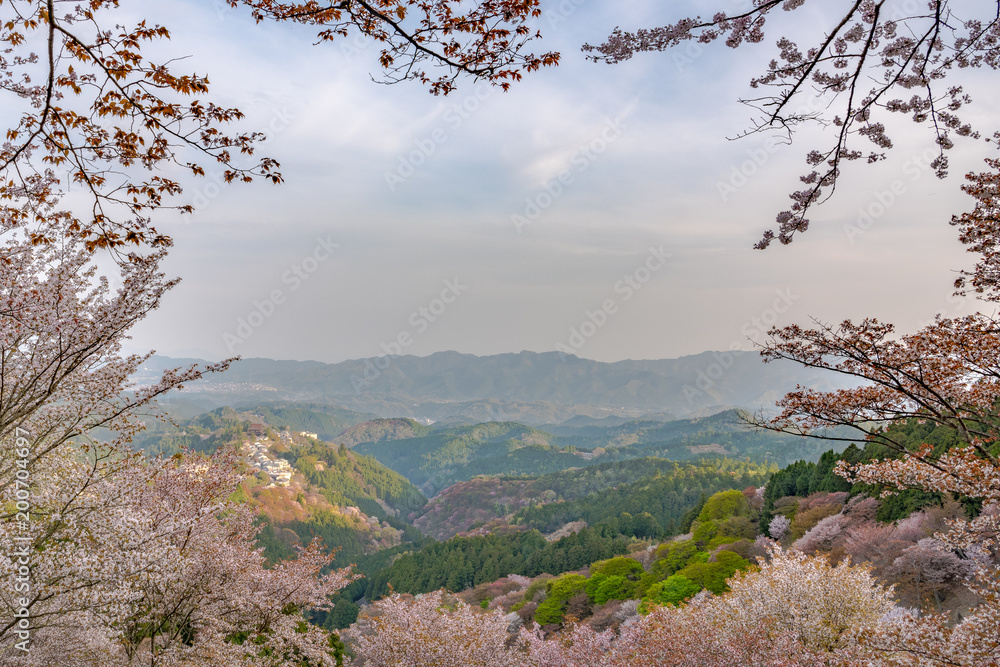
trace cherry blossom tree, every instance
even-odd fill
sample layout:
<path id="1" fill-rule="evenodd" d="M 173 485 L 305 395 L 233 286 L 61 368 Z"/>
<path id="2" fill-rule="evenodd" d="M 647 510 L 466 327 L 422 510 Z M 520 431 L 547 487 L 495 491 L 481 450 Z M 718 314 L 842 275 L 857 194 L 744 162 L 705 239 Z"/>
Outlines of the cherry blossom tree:
<path id="1" fill-rule="evenodd" d="M 975 572 L 974 562 L 960 558 L 954 552 L 943 548 L 941 544 L 933 538 L 924 538 L 917 543 L 906 548 L 892 563 L 889 574 L 897 583 L 896 589 L 904 605 L 917 608 L 928 608 L 938 612 L 942 612 L 942 602 L 949 592 L 962 584 L 960 583 Z"/>
<path id="2" fill-rule="evenodd" d="M 792 521 L 783 515 L 778 515 L 773 518 L 768 527 L 768 534 L 775 540 L 781 540 L 788 531 Z"/>
<path id="3" fill-rule="evenodd" d="M 296 559 L 267 570 L 255 540 L 257 529 L 251 508 L 228 500 L 242 477 L 235 452 L 220 452 L 207 459 L 186 455 L 152 461 L 127 447 L 155 397 L 227 364 L 171 370 L 152 386 L 130 387 L 129 378 L 149 356 L 119 355 L 128 328 L 156 306 L 172 284 L 158 269 L 163 251 L 131 256 L 119 267 L 118 286 L 97 275 L 94 255 L 84 240 L 60 229 L 47 229 L 59 243 L 38 243 L 29 233 L 7 232 L 0 262 L 0 548 L 0 661 L 5 664 L 52 665 L 202 664 L 218 660 L 226 664 L 278 664 L 299 659 L 316 664 L 333 664 L 328 634 L 305 624 L 301 611 L 330 604 L 327 596 L 353 579 L 346 570 L 320 575 L 331 559 L 319 543 L 308 545 Z"/>
<path id="4" fill-rule="evenodd" d="M 615 633 L 610 629 L 598 632 L 588 625 L 571 625 L 550 639 L 544 639 L 536 626 L 534 633 L 521 629 L 520 638 L 526 645 L 529 657 L 524 663 L 536 667 L 602 667 L 608 663 L 611 648 L 616 638 Z"/>
<path id="5" fill-rule="evenodd" d="M 820 553 L 829 553 L 835 544 L 841 538 L 846 521 L 845 515 L 841 513 L 826 517 L 820 521 L 793 544 L 793 548 L 806 554 L 813 555 Z"/>
<path id="6" fill-rule="evenodd" d="M 777 54 L 750 83 L 754 96 L 743 100 L 756 114 L 747 133 L 777 130 L 788 138 L 804 124 L 816 123 L 833 128 L 829 144 L 806 153 L 807 172 L 800 178 L 805 187 L 790 194 L 792 205 L 777 215 L 777 230 L 766 230 L 756 247 L 765 248 L 775 239 L 786 244 L 809 227 L 808 210 L 833 194 L 846 163 L 860 160 L 870 164 L 883 161 L 893 144 L 887 123 L 891 114 L 903 114 L 931 132 L 939 156 L 930 164 L 940 178 L 948 173 L 948 151 L 954 147 L 954 137 L 979 138 L 979 133 L 962 115 L 972 99 L 962 86 L 950 80 L 957 69 L 1000 68 L 1000 2 L 962 3 L 949 0 L 891 4 L 885 0 L 852 0 L 844 4 L 801 0 L 755 0 L 747 9 L 732 12 L 720 2 L 710 18 L 690 17 L 662 27 L 623 31 L 618 27 L 601 46 L 584 45 L 595 60 L 616 64 L 640 53 L 664 51 L 692 42 L 703 45 L 722 39 L 731 49 L 764 41 L 766 23 L 778 12 L 788 12 L 796 33 L 776 39 Z"/>
<path id="7" fill-rule="evenodd" d="M 354 653 L 367 665 L 374 667 L 468 667 L 515 667 L 523 664 L 525 656 L 522 646 L 512 645 L 514 639 L 508 630 L 510 623 L 500 610 L 479 611 L 456 599 L 450 598 L 442 591 L 416 597 L 394 594 L 373 604 L 350 632 Z"/>
<path id="8" fill-rule="evenodd" d="M 867 568 L 843 563 L 833 568 L 825 558 L 808 556 L 772 545 L 769 550 L 770 560 L 763 563 L 758 571 L 740 574 L 728 580 L 730 591 L 720 596 L 701 594 L 684 607 L 658 607 L 648 615 L 624 627 L 603 664 L 612 667 L 665 665 L 674 666 L 804 665 L 863 664 L 865 651 L 854 639 L 858 633 L 880 627 L 881 619 L 894 608 L 890 592 L 876 583 Z"/>
<path id="9" fill-rule="evenodd" d="M 771 330 L 771 339 L 762 352 L 766 360 L 789 359 L 810 367 L 830 370 L 860 381 L 858 388 L 827 392 L 800 388 L 778 401 L 783 413 L 769 423 L 758 421 L 761 426 L 783 430 L 793 428 L 808 435 L 817 427 L 838 425 L 854 428 L 898 453 L 899 457 L 851 467 L 841 462 L 838 473 L 856 481 L 884 486 L 888 491 L 915 488 L 978 501 L 988 510 L 971 519 L 960 517 L 946 521 L 948 529 L 935 535 L 943 550 L 983 556 L 969 562 L 974 572 L 967 587 L 983 601 L 954 628 L 945 616 L 912 617 L 889 634 L 875 634 L 871 644 L 901 664 L 991 664 L 1000 658 L 1000 636 L 994 631 L 1000 621 L 1000 579 L 996 550 L 1000 519 L 992 508 L 1000 504 L 1000 461 L 997 457 L 998 427 L 996 408 L 1000 394 L 1000 341 L 995 316 L 979 313 L 965 317 L 936 319 L 934 323 L 913 334 L 897 336 L 893 326 L 871 318 L 856 324 L 848 320 L 836 326 L 819 323 L 811 329 L 794 326 Z M 991 171 L 969 175 L 966 191 L 977 200 L 974 210 L 951 221 L 962 229 L 961 238 L 978 257 L 975 268 L 957 282 L 961 294 L 970 289 L 980 300 L 996 301 L 1000 284 L 993 268 L 998 227 L 994 184 L 1000 164 L 990 160 Z M 954 430 L 965 444 L 942 452 L 927 444 L 914 450 L 887 429 L 871 429 L 871 423 L 887 423 L 914 418 Z"/>
<path id="10" fill-rule="evenodd" d="M 824 664 L 821 658 L 797 642 L 788 631 L 769 637 L 753 632 L 743 634 L 740 627 L 735 625 L 718 626 L 713 614 L 712 598 L 704 599 L 698 598 L 682 608 L 660 607 L 641 619 L 623 627 L 621 633 L 604 664 L 608 667 L 737 667 L 741 665 L 787 667 L 795 665 L 818 666 Z"/>
<path id="11" fill-rule="evenodd" d="M 846 555 L 850 557 L 856 562 L 864 562 L 872 565 L 875 575 L 883 575 L 899 552 L 895 537 L 895 527 L 873 521 L 864 523 L 853 528 L 846 538 L 844 548 Z"/>
<path id="12" fill-rule="evenodd" d="M 860 628 L 874 627 L 894 606 L 890 591 L 877 583 L 867 566 L 851 564 L 845 561 L 833 568 L 823 556 L 811 557 L 794 550 L 784 551 L 777 547 L 770 551 L 771 560 L 762 564 L 757 572 L 738 573 L 728 582 L 731 592 L 719 598 L 716 604 L 723 614 L 737 617 L 747 630 L 756 627 L 765 633 L 789 632 L 808 649 L 828 652 L 843 647 L 845 639 Z"/>

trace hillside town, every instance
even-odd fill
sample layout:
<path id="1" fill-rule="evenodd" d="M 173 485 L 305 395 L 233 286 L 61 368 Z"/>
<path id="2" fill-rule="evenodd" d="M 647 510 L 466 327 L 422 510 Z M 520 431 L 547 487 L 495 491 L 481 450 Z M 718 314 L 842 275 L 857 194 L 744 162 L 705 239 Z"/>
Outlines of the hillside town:
<path id="1" fill-rule="evenodd" d="M 258 471 L 263 471 L 268 475 L 270 482 L 269 486 L 277 486 L 286 487 L 290 485 L 294 470 L 287 460 L 275 458 L 269 453 L 270 445 L 266 425 L 255 423 L 248 429 L 253 440 L 245 442 L 243 448 L 246 453 L 249 464 Z M 282 440 L 291 441 L 291 435 L 287 433 L 282 433 Z"/>

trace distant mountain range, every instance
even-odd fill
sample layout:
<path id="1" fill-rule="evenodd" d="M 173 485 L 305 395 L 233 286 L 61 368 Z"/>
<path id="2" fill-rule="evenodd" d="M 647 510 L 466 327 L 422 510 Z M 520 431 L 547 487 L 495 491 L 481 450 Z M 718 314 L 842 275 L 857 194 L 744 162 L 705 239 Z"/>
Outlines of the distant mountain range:
<path id="1" fill-rule="evenodd" d="M 651 413 L 666 419 L 708 415 L 730 407 L 770 410 L 777 399 L 798 385 L 823 390 L 845 387 L 838 376 L 787 362 L 763 363 L 756 353 L 707 352 L 675 359 L 598 362 L 556 352 L 526 352 L 481 356 L 442 351 L 425 357 L 388 356 L 333 364 L 253 358 L 236 362 L 228 371 L 188 385 L 168 400 L 175 411 L 185 417 L 221 406 L 268 402 L 324 403 L 383 417 L 408 417 L 420 420 L 468 423 L 491 421 L 515 421 L 531 425 L 558 424 L 577 417 L 571 425 L 580 426 L 610 417 L 632 419 Z M 155 381 L 163 370 L 201 361 L 153 356 L 134 380 L 141 385 Z"/>

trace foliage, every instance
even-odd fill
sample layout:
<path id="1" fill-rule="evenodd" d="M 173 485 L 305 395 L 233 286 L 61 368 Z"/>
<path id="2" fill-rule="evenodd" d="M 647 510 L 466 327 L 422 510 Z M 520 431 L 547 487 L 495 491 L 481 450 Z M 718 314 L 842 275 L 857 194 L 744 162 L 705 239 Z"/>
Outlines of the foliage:
<path id="1" fill-rule="evenodd" d="M 879 497 L 887 487 L 882 484 L 852 483 L 836 473 L 837 462 L 843 461 L 852 466 L 890 458 L 900 459 L 905 451 L 915 451 L 924 443 L 931 443 L 938 454 L 960 444 L 962 440 L 955 429 L 913 418 L 891 423 L 876 432 L 877 437 L 886 437 L 899 446 L 891 447 L 878 440 L 870 440 L 860 449 L 852 444 L 839 454 L 832 450 L 824 453 L 817 463 L 799 461 L 778 471 L 771 477 L 765 490 L 763 508 L 760 519 L 762 528 L 770 525 L 776 502 L 788 496 L 805 497 L 821 492 L 847 492 L 849 498 L 863 495 Z M 905 489 L 883 499 L 878 511 L 878 519 L 885 522 L 897 521 L 924 507 L 942 504 L 942 494 L 918 489 Z"/>
<path id="2" fill-rule="evenodd" d="M 740 490 L 732 490 L 713 494 L 706 502 L 698 516 L 698 521 L 720 520 L 728 517 L 749 515 L 750 511 L 749 504 L 746 498 Z"/>
<path id="3" fill-rule="evenodd" d="M 724 460 L 720 462 L 707 461 L 697 465 L 677 466 L 671 474 L 664 474 L 598 493 L 573 501 L 554 503 L 528 508 L 515 513 L 512 522 L 545 531 L 551 531 L 570 521 L 583 520 L 590 524 L 619 522 L 621 533 L 653 537 L 679 532 L 685 514 L 703 494 L 709 495 L 721 489 L 742 489 L 748 486 L 762 484 L 767 475 L 766 469 L 749 463 Z M 646 513 L 656 522 L 650 528 L 659 530 L 654 534 L 635 518 Z"/>
<path id="4" fill-rule="evenodd" d="M 629 540 L 617 535 L 604 537 L 594 529 L 587 529 L 554 542 L 548 542 L 537 531 L 521 532 L 510 535 L 493 535 L 482 537 L 456 538 L 443 543 L 432 543 L 414 553 L 401 556 L 390 567 L 371 578 L 366 594 L 367 599 L 376 599 L 387 594 L 390 586 L 394 592 L 418 594 L 444 588 L 457 592 L 511 574 L 534 576 L 544 573 L 560 573 L 584 568 L 597 561 L 626 553 Z"/>
<path id="5" fill-rule="evenodd" d="M 748 569 L 750 565 L 748 561 L 732 551 L 720 551 L 712 561 L 706 562 L 694 562 L 679 570 L 677 574 L 716 594 L 721 594 L 727 590 L 727 580 L 738 572 Z"/>
<path id="6" fill-rule="evenodd" d="M 367 421 L 353 425 L 337 435 L 335 439 L 337 444 L 342 444 L 350 448 L 359 444 L 422 437 L 429 435 L 431 431 L 430 427 L 410 419 L 403 418 L 383 419 L 379 418 Z"/>
<path id="7" fill-rule="evenodd" d="M 404 514 L 420 509 L 427 501 L 419 491 L 402 476 L 384 466 L 371 457 L 360 455 L 352 451 L 313 441 L 309 444 L 293 448 L 283 456 L 305 475 L 309 482 L 322 490 L 332 502 L 339 504 L 340 499 L 356 502 L 381 500 Z M 376 505 L 373 512 L 365 512 L 385 517 L 385 512 Z"/>
<path id="8" fill-rule="evenodd" d="M 652 586 L 649 590 L 645 602 L 660 605 L 670 604 L 675 606 L 691 598 L 703 589 L 701 585 L 680 574 L 674 574 Z M 651 607 L 647 606 L 642 609 L 648 611 Z"/>
<path id="9" fill-rule="evenodd" d="M 550 580 L 546 583 L 546 599 L 539 604 L 534 616 L 536 622 L 544 626 L 550 624 L 562 622 L 568 601 L 577 595 L 586 591 L 587 585 L 587 580 L 584 576 L 577 574 L 566 574 Z"/>
<path id="10" fill-rule="evenodd" d="M 485 80 L 506 90 L 525 73 L 559 63 L 559 53 L 549 52 L 537 55 L 522 53 L 528 43 L 542 35 L 529 27 L 541 14 L 538 0 L 485 0 L 466 6 L 456 2 L 431 3 L 418 0 L 392 0 L 376 4 L 362 3 L 354 5 L 278 2 L 271 0 L 225 0 L 232 6 L 247 5 L 257 20 L 287 21 L 315 27 L 320 42 L 336 41 L 356 30 L 380 45 L 379 63 L 384 69 L 384 83 L 415 80 L 428 85 L 431 93 L 446 95 L 456 87 L 456 79 L 465 75 Z M 444 72 L 434 77 L 425 69 L 428 65 L 438 68 Z"/>
<path id="11" fill-rule="evenodd" d="M 619 557 L 592 563 L 589 572 L 590 576 L 601 574 L 607 576 L 621 576 L 634 580 L 638 578 L 644 571 L 642 564 L 632 558 L 624 557 Z"/>
<path id="12" fill-rule="evenodd" d="M 591 576 L 587 581 L 585 591 L 591 602 L 596 605 L 601 605 L 611 600 L 626 600 L 634 598 L 637 586 L 635 581 L 631 581 L 628 577 L 621 575 L 609 575 L 598 573 Z"/>
<path id="13" fill-rule="evenodd" d="M 660 546 L 657 551 L 657 559 L 653 566 L 653 572 L 660 578 L 665 578 L 677 572 L 700 553 L 697 545 L 694 540 L 685 540 L 679 541 L 675 540 Z"/>

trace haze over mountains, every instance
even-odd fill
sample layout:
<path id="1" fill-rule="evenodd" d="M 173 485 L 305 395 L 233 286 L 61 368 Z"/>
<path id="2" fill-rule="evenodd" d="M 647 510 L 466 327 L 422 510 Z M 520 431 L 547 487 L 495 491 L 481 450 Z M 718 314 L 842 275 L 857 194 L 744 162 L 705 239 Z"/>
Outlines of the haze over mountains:
<path id="1" fill-rule="evenodd" d="M 228 371 L 187 385 L 171 405 L 177 412 L 193 414 L 224 405 L 266 401 L 314 402 L 337 405 L 381 416 L 457 422 L 514 421 L 532 425 L 555 424 L 574 418 L 636 417 L 649 414 L 680 418 L 711 414 L 730 407 L 770 410 L 777 399 L 798 385 L 825 390 L 844 387 L 836 376 L 785 362 L 763 363 L 757 353 L 708 352 L 676 359 L 600 362 L 554 352 L 526 352 L 481 356 L 442 351 L 426 357 L 388 356 L 332 364 L 255 358 L 236 361 Z M 161 371 L 199 360 L 152 357 L 135 380 L 141 384 L 157 379 Z"/>

